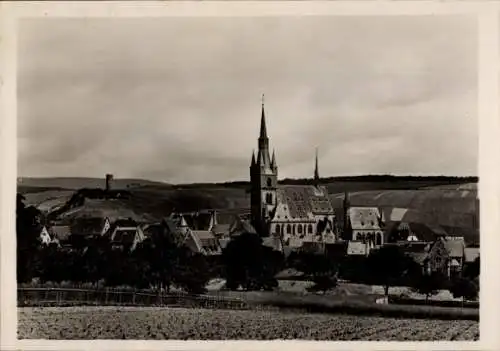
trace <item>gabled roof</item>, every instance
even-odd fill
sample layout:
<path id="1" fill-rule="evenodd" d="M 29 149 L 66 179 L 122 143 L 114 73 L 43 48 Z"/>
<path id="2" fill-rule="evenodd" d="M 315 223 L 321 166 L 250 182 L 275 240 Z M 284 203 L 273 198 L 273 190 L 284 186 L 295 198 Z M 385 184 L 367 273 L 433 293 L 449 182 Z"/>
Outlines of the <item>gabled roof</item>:
<path id="1" fill-rule="evenodd" d="M 85 217 L 80 217 L 73 219 L 71 226 L 73 233 L 79 235 L 101 235 L 104 228 L 106 224 L 106 221 L 110 221 L 105 217 L 97 217 L 83 216 Z"/>
<path id="2" fill-rule="evenodd" d="M 132 244 L 136 238 L 136 236 L 138 233 L 136 228 L 117 228 L 114 232 L 111 238 L 111 241 L 115 243 L 128 244 Z"/>
<path id="3" fill-rule="evenodd" d="M 353 230 L 381 230 L 379 219 L 380 221 L 380 216 L 378 208 L 374 207 L 350 207 L 348 212 L 350 220 L 350 225 Z"/>
<path id="4" fill-rule="evenodd" d="M 188 213 L 182 214 L 182 216 L 186 222 L 189 227 L 190 228 L 194 230 L 208 230 L 210 226 L 212 218 L 212 213 L 206 212 L 200 212 L 198 213 Z"/>
<path id="5" fill-rule="evenodd" d="M 480 249 L 478 248 L 470 248 L 466 247 L 464 251 L 464 256 L 465 262 L 471 263 L 469 262 L 474 262 L 476 258 L 478 258 L 480 255 Z"/>
<path id="6" fill-rule="evenodd" d="M 465 243 L 463 238 L 459 237 L 446 237 L 443 243 L 446 249 L 447 250 L 450 257 L 463 257 L 464 255 L 465 247 Z"/>
<path id="7" fill-rule="evenodd" d="M 209 231 L 189 230 L 188 235 L 192 240 L 196 247 L 192 247 L 195 251 L 195 252 L 207 254 L 220 254 L 221 250 L 219 242 L 215 236 Z"/>
<path id="8" fill-rule="evenodd" d="M 244 233 L 257 234 L 256 230 L 255 229 L 250 223 L 250 222 L 239 217 L 234 218 L 234 222 L 230 225 L 229 234 L 233 236 L 234 235 L 239 235 Z"/>
<path id="9" fill-rule="evenodd" d="M 48 230 L 51 237 L 60 241 L 64 241 L 68 239 L 71 234 L 72 234 L 70 226 L 53 226 Z"/>

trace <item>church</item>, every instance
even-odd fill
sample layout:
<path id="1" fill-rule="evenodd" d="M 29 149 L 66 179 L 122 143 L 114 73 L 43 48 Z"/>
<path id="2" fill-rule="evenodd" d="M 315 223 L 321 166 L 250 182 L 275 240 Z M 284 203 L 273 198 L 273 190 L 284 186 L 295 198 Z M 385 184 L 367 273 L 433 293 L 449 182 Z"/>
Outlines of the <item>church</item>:
<path id="1" fill-rule="evenodd" d="M 252 223 L 258 232 L 265 236 L 269 236 L 279 240 L 283 246 L 300 247 L 305 242 L 314 242 L 333 243 L 338 240 L 335 228 L 335 212 L 326 187 L 319 185 L 318 156 L 316 155 L 313 185 L 278 185 L 278 167 L 274 150 L 271 157 L 266 126 L 264 103 L 262 103 L 260 134 L 258 141 L 258 152 L 252 152 L 250 169 L 251 195 L 251 215 Z"/>

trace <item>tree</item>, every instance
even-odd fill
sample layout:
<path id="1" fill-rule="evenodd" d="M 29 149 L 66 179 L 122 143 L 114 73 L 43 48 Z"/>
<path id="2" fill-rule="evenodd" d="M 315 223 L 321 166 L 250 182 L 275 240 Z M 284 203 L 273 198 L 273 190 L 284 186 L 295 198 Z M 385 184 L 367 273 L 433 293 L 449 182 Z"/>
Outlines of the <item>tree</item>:
<path id="1" fill-rule="evenodd" d="M 449 290 L 456 299 L 462 297 L 463 301 L 468 300 L 473 300 L 477 298 L 479 290 L 479 288 L 477 284 L 470 280 L 465 278 L 459 278 L 453 282 Z"/>
<path id="2" fill-rule="evenodd" d="M 293 259 L 292 264 L 294 268 L 304 273 L 305 277 L 311 280 L 316 284 L 308 290 L 312 291 L 321 291 L 324 293 L 328 290 L 336 287 L 337 281 L 338 267 L 332 259 L 325 255 L 306 252 L 299 252 Z"/>
<path id="3" fill-rule="evenodd" d="M 206 285 L 209 280 L 209 267 L 205 256 L 198 253 L 194 254 L 186 247 L 182 247 L 179 251 L 179 265 L 175 271 L 173 279 L 177 286 L 178 286 L 190 293 L 200 294 L 206 292 Z"/>
<path id="4" fill-rule="evenodd" d="M 402 250 L 397 246 L 384 246 L 379 249 L 373 250 L 368 257 L 366 262 L 369 280 L 373 283 L 383 285 L 385 294 L 387 297 L 389 292 L 389 287 L 394 286 L 402 281 L 404 276 L 410 273 L 415 263 L 410 257 L 406 256 Z"/>
<path id="5" fill-rule="evenodd" d="M 434 272 L 430 274 L 422 274 L 414 280 L 413 289 L 415 291 L 426 296 L 426 301 L 428 301 L 429 297 L 438 293 L 440 289 L 444 287 L 446 283 L 447 279 L 443 274 Z"/>
<path id="6" fill-rule="evenodd" d="M 478 256 L 474 261 L 464 267 L 464 269 L 463 276 L 467 278 L 472 279 L 479 277 L 480 273 L 480 257 Z"/>
<path id="7" fill-rule="evenodd" d="M 271 290 L 278 286 L 275 276 L 283 264 L 283 259 L 281 254 L 268 247 L 262 245 L 262 240 L 258 235 L 249 233 L 243 233 L 235 239 L 231 241 L 223 251 L 223 261 L 225 269 L 226 286 L 230 289 L 235 290 L 240 286 L 247 290 Z"/>
<path id="8" fill-rule="evenodd" d="M 40 242 L 39 238 L 42 227 L 41 222 L 41 212 L 36 208 L 32 206 L 26 206 L 24 202 L 26 198 L 18 192 L 16 202 L 16 233 L 17 255 L 17 278 L 18 282 L 28 282 L 33 278 L 37 269 L 36 265 L 38 260 L 37 256 L 39 252 Z"/>

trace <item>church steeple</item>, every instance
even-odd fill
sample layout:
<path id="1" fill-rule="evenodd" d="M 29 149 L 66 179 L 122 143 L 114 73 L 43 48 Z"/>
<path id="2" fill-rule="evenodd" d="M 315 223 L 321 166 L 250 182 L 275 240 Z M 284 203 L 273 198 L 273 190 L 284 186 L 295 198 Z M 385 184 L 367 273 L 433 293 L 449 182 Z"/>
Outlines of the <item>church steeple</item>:
<path id="1" fill-rule="evenodd" d="M 269 222 L 275 210 L 277 202 L 277 186 L 278 168 L 276 162 L 276 157 L 274 151 L 271 156 L 267 131 L 264 103 L 264 95 L 262 95 L 261 114 L 260 132 L 258 140 L 258 148 L 252 156 L 252 164 L 250 168 L 251 194 L 251 211 L 252 223 L 259 233 L 269 233 L 270 227 Z"/>
<path id="2" fill-rule="evenodd" d="M 267 131 L 265 119 L 264 97 L 264 94 L 262 95 L 261 112 L 261 120 L 260 131 L 260 135 L 259 139 L 263 139 L 267 140 L 268 139 L 267 135 Z"/>
<path id="3" fill-rule="evenodd" d="M 252 151 L 251 166 L 254 166 L 256 163 L 255 156 L 255 152 L 253 149 Z"/>
<path id="4" fill-rule="evenodd" d="M 314 184 L 317 186 L 319 186 L 319 182 L 320 178 L 319 177 L 318 160 L 318 148 L 316 148 L 315 161 L 314 179 Z"/>

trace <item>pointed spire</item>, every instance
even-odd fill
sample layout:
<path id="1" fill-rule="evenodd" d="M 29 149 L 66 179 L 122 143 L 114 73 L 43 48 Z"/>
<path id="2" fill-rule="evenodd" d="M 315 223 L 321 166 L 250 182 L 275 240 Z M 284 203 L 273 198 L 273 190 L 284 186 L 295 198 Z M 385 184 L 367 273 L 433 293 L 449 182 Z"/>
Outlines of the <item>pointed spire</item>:
<path id="1" fill-rule="evenodd" d="M 315 163 L 314 177 L 315 185 L 318 186 L 319 184 L 319 176 L 318 159 L 318 149 L 316 146 Z"/>
<path id="2" fill-rule="evenodd" d="M 273 151 L 272 155 L 271 164 L 272 168 L 276 167 L 275 154 L 274 148 Z"/>
<path id="3" fill-rule="evenodd" d="M 265 118 L 264 99 L 264 93 L 262 96 L 262 104 L 261 117 L 260 136 L 261 139 L 267 139 L 267 132 Z"/>
<path id="4" fill-rule="evenodd" d="M 345 207 L 349 207 L 350 203 L 349 194 L 346 190 L 344 193 L 344 205 Z"/>
<path id="5" fill-rule="evenodd" d="M 252 150 L 252 153 L 251 164 L 253 167 L 256 163 L 255 156 L 255 150 Z"/>

